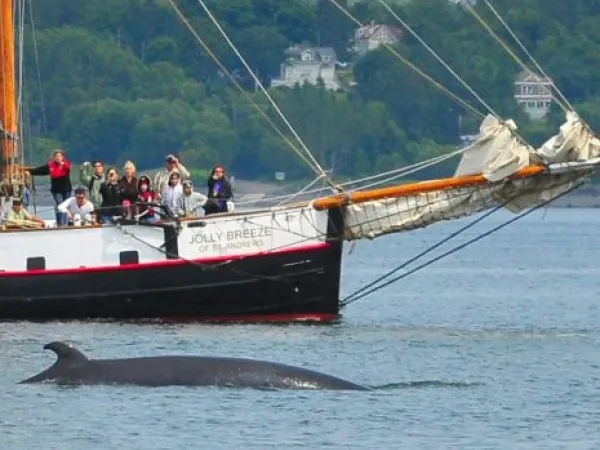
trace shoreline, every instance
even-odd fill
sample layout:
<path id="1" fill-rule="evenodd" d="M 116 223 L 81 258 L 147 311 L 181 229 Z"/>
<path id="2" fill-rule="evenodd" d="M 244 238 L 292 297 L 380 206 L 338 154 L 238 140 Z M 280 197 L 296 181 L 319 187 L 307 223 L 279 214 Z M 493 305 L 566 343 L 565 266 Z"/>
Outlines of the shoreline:
<path id="1" fill-rule="evenodd" d="M 245 180 L 236 179 L 233 188 L 236 202 L 245 203 L 253 203 L 259 206 L 271 206 L 278 201 L 269 201 L 270 198 L 282 196 L 290 196 L 298 191 L 297 184 L 283 184 L 259 181 Z M 594 185 L 583 186 L 583 187 L 552 202 L 547 206 L 553 208 L 600 208 L 600 186 Z M 49 184 L 38 184 L 36 187 L 36 203 L 39 205 L 53 205 L 53 200 L 49 190 Z M 305 201 L 315 197 L 312 195 L 302 194 L 295 197 L 294 201 Z M 197 186 L 196 190 L 203 193 L 204 191 L 201 186 Z M 324 189 L 322 196 L 328 195 L 329 191 Z"/>

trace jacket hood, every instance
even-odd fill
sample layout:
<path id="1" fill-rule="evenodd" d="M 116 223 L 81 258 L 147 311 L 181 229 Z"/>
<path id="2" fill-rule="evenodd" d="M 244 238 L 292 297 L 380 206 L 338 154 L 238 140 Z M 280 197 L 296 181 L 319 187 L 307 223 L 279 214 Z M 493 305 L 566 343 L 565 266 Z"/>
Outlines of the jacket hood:
<path id="1" fill-rule="evenodd" d="M 140 187 L 142 181 L 146 181 L 148 184 L 148 190 L 151 190 L 152 188 L 152 182 L 150 178 L 147 175 L 143 174 L 139 176 L 137 184 L 138 189 L 139 191 Z"/>

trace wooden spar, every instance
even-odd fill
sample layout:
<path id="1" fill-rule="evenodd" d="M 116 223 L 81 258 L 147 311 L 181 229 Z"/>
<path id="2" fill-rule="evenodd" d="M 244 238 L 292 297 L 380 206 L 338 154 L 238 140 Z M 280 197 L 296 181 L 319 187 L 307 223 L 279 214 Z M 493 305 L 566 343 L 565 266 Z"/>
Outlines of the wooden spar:
<path id="1" fill-rule="evenodd" d="M 478 174 L 434 180 L 395 186 L 372 190 L 355 192 L 347 194 L 342 194 L 319 198 L 313 202 L 313 207 L 317 210 L 324 210 L 339 207 L 349 203 L 361 203 L 389 198 L 394 198 L 436 191 L 485 185 L 490 182 L 482 175 Z M 508 179 L 517 179 L 526 178 L 541 174 L 546 170 L 544 166 L 538 165 L 532 165 L 520 169 Z"/>
<path id="2" fill-rule="evenodd" d="M 12 182 L 14 175 L 14 167 L 16 152 L 17 119 L 15 90 L 15 54 L 13 18 L 13 0 L 0 0 L 0 105 L 0 122 L 2 125 L 3 132 L 0 136 L 2 147 L 2 158 L 1 163 L 3 180 Z"/>

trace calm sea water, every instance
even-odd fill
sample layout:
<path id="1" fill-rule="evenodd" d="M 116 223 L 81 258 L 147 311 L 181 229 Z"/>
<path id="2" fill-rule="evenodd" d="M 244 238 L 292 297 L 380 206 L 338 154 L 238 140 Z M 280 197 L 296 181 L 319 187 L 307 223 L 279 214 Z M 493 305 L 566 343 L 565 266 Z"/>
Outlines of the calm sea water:
<path id="1" fill-rule="evenodd" d="M 0 324 L 0 448 L 4 450 L 39 449 L 245 449 L 320 448 L 367 449 L 547 449 L 591 449 L 600 447 L 600 269 L 597 264 L 600 253 L 600 210 L 551 209 L 539 212 L 345 309 L 342 323 L 330 326 L 286 326 L 126 325 L 98 323 Z M 119 357 L 173 353 L 226 355 L 261 358 L 308 367 L 381 388 L 370 392 L 270 392 L 208 388 L 85 387 L 61 388 L 51 385 L 19 385 L 15 383 L 49 366 L 55 357 L 41 347 L 50 340 L 68 340 L 93 357 Z M 407 234 L 388 237 L 347 247 L 343 275 L 343 296 L 348 294 L 373 278 L 418 253 L 467 222 L 462 220 Z M 513 216 L 499 212 L 442 249 L 438 254 Z"/>

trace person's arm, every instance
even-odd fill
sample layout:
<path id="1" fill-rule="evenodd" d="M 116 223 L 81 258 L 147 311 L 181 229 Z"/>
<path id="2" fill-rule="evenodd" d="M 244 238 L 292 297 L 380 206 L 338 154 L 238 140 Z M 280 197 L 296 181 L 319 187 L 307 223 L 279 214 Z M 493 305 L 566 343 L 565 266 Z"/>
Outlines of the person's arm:
<path id="1" fill-rule="evenodd" d="M 153 188 L 156 193 L 157 197 L 161 197 L 163 187 L 162 187 L 160 182 L 161 178 L 161 172 L 162 171 L 158 170 L 154 177 L 153 184 Z"/>
<path id="2" fill-rule="evenodd" d="M 190 179 L 191 175 L 189 171 L 182 163 L 179 162 L 178 161 L 176 166 L 180 174 L 181 180 L 183 181 L 187 179 Z"/>
<path id="3" fill-rule="evenodd" d="M 62 213 L 67 213 L 71 218 L 71 213 L 69 209 L 70 207 L 76 199 L 75 197 L 70 197 L 61 203 L 57 206 L 57 210 Z"/>
<path id="4" fill-rule="evenodd" d="M 218 195 L 220 199 L 232 200 L 233 196 L 231 186 L 228 180 L 223 179 L 221 183 L 221 190 Z"/>
<path id="5" fill-rule="evenodd" d="M 50 169 L 48 164 L 45 164 L 40 166 L 33 168 L 29 171 L 30 174 L 35 176 L 48 175 L 50 174 Z"/>
<path id="6" fill-rule="evenodd" d="M 206 196 L 198 192 L 193 192 L 192 194 L 196 200 L 197 202 L 192 211 L 193 212 L 201 208 L 206 204 L 208 200 Z"/>
<path id="7" fill-rule="evenodd" d="M 84 163 L 80 168 L 80 173 L 79 177 L 80 183 L 86 187 L 87 188 L 90 184 L 92 180 L 92 175 L 90 174 L 90 170 L 89 163 Z"/>
<path id="8" fill-rule="evenodd" d="M 31 213 L 25 208 L 22 209 L 26 220 L 33 220 L 33 217 Z"/>

